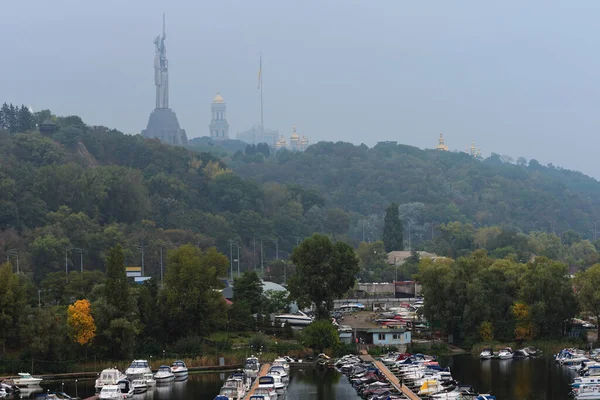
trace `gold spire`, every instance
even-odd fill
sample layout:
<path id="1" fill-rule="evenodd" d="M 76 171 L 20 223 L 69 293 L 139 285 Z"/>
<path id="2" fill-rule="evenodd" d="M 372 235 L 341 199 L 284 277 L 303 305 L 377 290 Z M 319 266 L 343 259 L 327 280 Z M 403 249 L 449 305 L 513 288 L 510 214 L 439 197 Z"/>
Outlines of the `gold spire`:
<path id="1" fill-rule="evenodd" d="M 285 138 L 282 134 L 280 138 L 276 143 L 276 149 L 284 148 L 287 147 L 287 143 Z"/>
<path id="2" fill-rule="evenodd" d="M 446 144 L 445 146 L 443 134 L 444 133 L 440 132 L 438 142 L 438 146 L 435 148 L 438 150 L 444 151 L 448 151 L 448 147 Z"/>
<path id="3" fill-rule="evenodd" d="M 297 142 L 300 138 L 296 131 L 296 126 L 294 126 L 292 127 L 293 131 L 292 134 L 290 138 L 290 143 L 295 142 Z"/>
<path id="4" fill-rule="evenodd" d="M 220 103 L 218 104 L 224 103 L 224 99 L 223 98 L 220 94 L 220 90 L 218 89 L 217 88 L 217 93 L 212 102 L 215 103 Z"/>

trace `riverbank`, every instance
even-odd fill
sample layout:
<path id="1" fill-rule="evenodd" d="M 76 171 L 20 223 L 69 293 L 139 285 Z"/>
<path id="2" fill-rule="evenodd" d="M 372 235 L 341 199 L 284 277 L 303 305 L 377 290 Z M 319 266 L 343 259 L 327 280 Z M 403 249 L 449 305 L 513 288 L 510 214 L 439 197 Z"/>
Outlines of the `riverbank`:
<path id="1" fill-rule="evenodd" d="M 558 353 L 561 349 L 574 347 L 579 348 L 586 348 L 586 343 L 580 339 L 569 339 L 567 340 L 541 340 L 529 341 L 521 343 L 511 342 L 501 342 L 497 341 L 476 343 L 471 349 L 470 354 L 478 356 L 484 349 L 489 348 L 493 349 L 496 352 L 504 348 L 509 347 L 513 349 L 517 349 L 525 347 L 534 347 L 542 351 L 543 355 L 552 355 Z"/>

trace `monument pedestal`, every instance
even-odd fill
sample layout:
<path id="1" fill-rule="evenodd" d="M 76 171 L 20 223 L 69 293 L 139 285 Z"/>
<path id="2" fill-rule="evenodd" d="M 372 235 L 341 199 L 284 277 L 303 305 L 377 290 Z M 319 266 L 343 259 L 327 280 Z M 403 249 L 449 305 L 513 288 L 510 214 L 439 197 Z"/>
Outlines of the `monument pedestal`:
<path id="1" fill-rule="evenodd" d="M 158 138 L 163 143 L 174 145 L 187 145 L 188 141 L 186 133 L 184 129 L 181 129 L 175 112 L 168 108 L 156 108 L 150 115 L 146 130 L 142 130 L 142 136 L 146 138 Z"/>

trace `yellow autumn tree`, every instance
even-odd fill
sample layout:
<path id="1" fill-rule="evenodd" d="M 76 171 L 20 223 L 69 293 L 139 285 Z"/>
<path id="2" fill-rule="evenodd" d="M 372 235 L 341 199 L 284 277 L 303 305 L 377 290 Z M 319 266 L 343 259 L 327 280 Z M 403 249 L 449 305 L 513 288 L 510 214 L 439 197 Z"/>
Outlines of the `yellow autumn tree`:
<path id="1" fill-rule="evenodd" d="M 530 312 L 529 307 L 526 303 L 518 301 L 520 302 L 515 302 L 512 308 L 512 312 L 516 320 L 515 335 L 517 341 L 521 341 L 530 340 L 533 336 L 533 325 L 530 318 Z"/>
<path id="2" fill-rule="evenodd" d="M 73 333 L 74 340 L 82 346 L 88 343 L 95 337 L 96 329 L 95 322 L 91 314 L 91 307 L 90 303 L 86 298 L 78 301 L 68 307 L 68 318 L 67 322 Z"/>

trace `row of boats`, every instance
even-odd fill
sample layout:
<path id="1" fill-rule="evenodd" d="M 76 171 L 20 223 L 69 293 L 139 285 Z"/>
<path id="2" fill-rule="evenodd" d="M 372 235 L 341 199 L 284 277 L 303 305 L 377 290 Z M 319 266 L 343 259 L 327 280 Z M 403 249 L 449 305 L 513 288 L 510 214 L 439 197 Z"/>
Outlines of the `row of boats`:
<path id="1" fill-rule="evenodd" d="M 381 360 L 393 374 L 397 376 L 402 385 L 406 386 L 423 398 L 446 400 L 496 400 L 493 395 L 477 393 L 470 385 L 461 385 L 453 379 L 448 368 L 441 368 L 435 358 L 421 354 L 391 353 Z M 343 357 L 336 362 L 335 367 L 349 378 L 353 386 L 361 397 L 370 400 L 388 400 L 405 399 L 404 395 L 386 377 L 372 362 L 364 362 L 358 357 L 354 355 L 349 355 Z"/>
<path id="2" fill-rule="evenodd" d="M 288 359 L 284 358 L 278 358 L 274 360 L 265 376 L 258 376 L 260 371 L 261 365 L 259 360 L 256 356 L 251 356 L 246 360 L 243 370 L 237 371 L 230 375 L 223 385 L 219 393 L 214 400 L 243 400 L 250 390 L 254 381 L 258 378 L 258 384 L 250 397 L 250 400 L 281 400 L 285 395 L 289 382 L 289 368 Z"/>
<path id="3" fill-rule="evenodd" d="M 574 371 L 577 375 L 571 385 L 571 397 L 577 399 L 582 399 L 593 400 L 600 399 L 600 349 L 595 349 L 589 352 L 583 350 L 570 348 L 562 350 L 554 356 L 555 362 L 559 365 Z"/>
<path id="4" fill-rule="evenodd" d="M 157 385 L 167 385 L 177 381 L 182 381 L 188 379 L 188 368 L 182 360 L 177 360 L 170 366 L 162 364 L 154 374 L 147 360 L 134 360 L 128 369 L 123 373 L 115 368 L 111 368 L 103 370 L 95 382 L 95 388 L 99 399 L 108 399 L 113 400 L 133 397 L 134 394 L 139 394 L 144 393 Z"/>
<path id="5" fill-rule="evenodd" d="M 537 357 L 541 355 L 541 351 L 533 347 L 527 347 L 513 351 L 511 347 L 506 347 L 498 352 L 496 355 L 493 350 L 494 349 L 488 348 L 484 349 L 480 354 L 480 359 L 483 360 L 496 359 L 507 360 L 505 359 L 522 358 Z"/>

